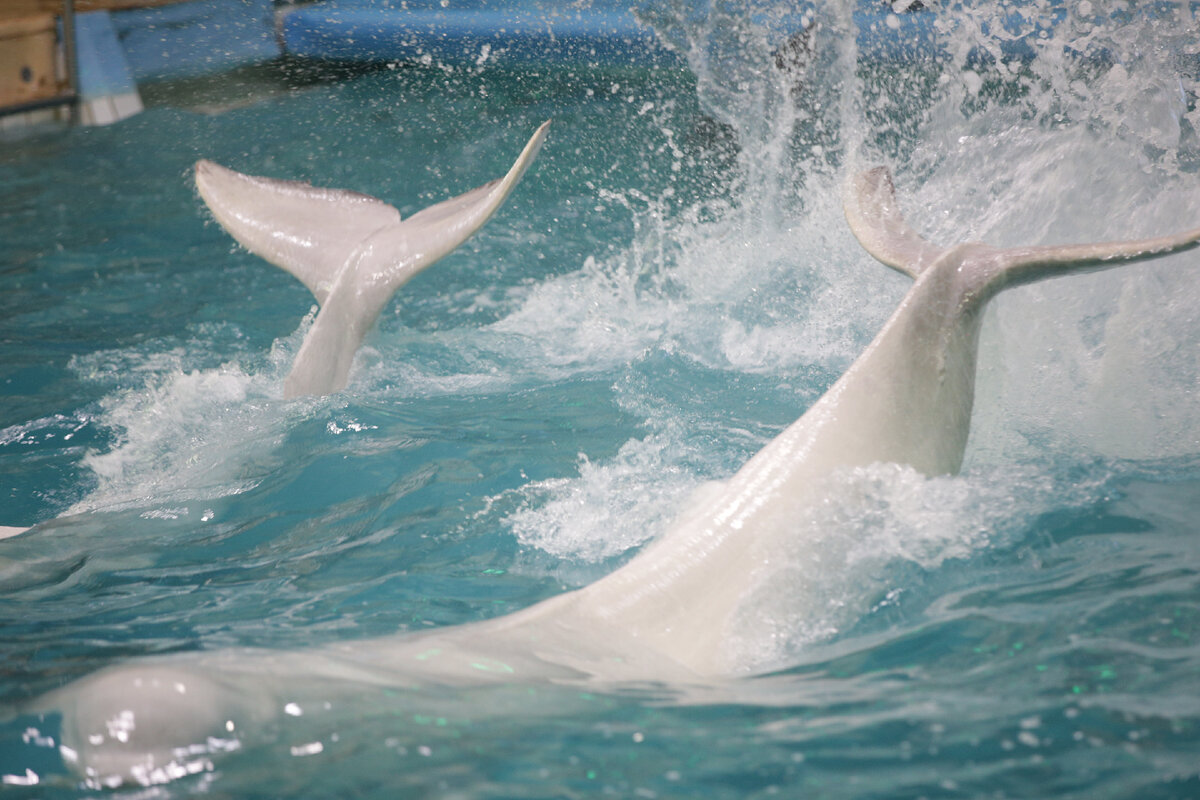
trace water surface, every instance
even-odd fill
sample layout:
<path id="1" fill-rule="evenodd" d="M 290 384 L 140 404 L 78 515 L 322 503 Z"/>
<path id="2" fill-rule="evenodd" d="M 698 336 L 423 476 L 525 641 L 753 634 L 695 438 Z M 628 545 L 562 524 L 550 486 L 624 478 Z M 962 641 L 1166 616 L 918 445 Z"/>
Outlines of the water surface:
<path id="1" fill-rule="evenodd" d="M 1133 20 L 1028 12 L 1034 60 L 980 61 L 1002 11 L 987 4 L 946 6 L 937 51 L 900 65 L 860 61 L 852 17 L 837 4 L 819 5 L 815 54 L 803 74 L 776 67 L 778 9 L 768 3 L 663 3 L 638 8 L 688 59 L 690 72 L 400 67 L 336 74 L 239 71 L 220 81 L 154 87 L 148 111 L 111 127 L 45 133 L 0 145 L 0 524 L 39 526 L 0 545 L 0 703 L 11 707 L 108 664 L 140 655 L 244 645 L 295 648 L 492 618 L 604 575 L 662 530 L 704 481 L 724 479 L 819 396 L 862 349 L 903 294 L 907 280 L 870 260 L 841 220 L 839 186 L 855 168 L 889 163 L 913 224 L 938 242 L 1053 243 L 1150 235 L 1198 224 L 1195 20 L 1189 7 Z M 414 703 L 371 697 L 291 738 L 289 730 L 152 791 L 157 795 L 356 797 L 1193 797 L 1200 793 L 1200 401 L 1200 264 L 1192 253 L 1133 268 L 1048 282 L 1005 294 L 985 319 L 976 418 L 963 476 L 928 479 L 886 464 L 841 476 L 826 508 L 819 564 L 802 549 L 751 580 L 733 653 L 746 675 L 718 695 L 689 696 L 668 685 L 600 695 L 547 686 L 433 692 Z M 282 401 L 282 381 L 312 317 L 313 300 L 296 280 L 233 246 L 190 188 L 190 164 L 205 157 L 242 171 L 365 191 L 409 212 L 500 175 L 541 120 L 555 120 L 541 157 L 499 214 L 462 249 L 403 288 L 368 338 L 346 390 L 331 398 Z M 92 796 L 56 758 L 56 720 L 22 715 L 3 723 L 0 769 L 13 796 Z"/>

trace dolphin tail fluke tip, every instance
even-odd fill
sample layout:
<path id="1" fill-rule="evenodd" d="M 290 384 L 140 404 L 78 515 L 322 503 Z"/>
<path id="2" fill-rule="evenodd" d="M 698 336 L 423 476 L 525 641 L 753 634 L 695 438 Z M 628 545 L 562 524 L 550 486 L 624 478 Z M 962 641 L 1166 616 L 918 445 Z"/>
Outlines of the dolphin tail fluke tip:
<path id="1" fill-rule="evenodd" d="M 1011 286 L 1019 285 L 1076 271 L 1092 271 L 1159 258 L 1195 248 L 1200 242 L 1200 228 L 1153 238 L 1071 245 L 1012 248 L 998 251 L 996 275 L 992 291 Z"/>
<path id="2" fill-rule="evenodd" d="M 213 179 L 224 173 L 237 174 L 232 171 L 208 159 L 201 159 L 195 162 L 191 171 L 196 183 L 198 189 L 201 189 L 204 181 Z"/>
<path id="3" fill-rule="evenodd" d="M 521 165 L 530 163 L 541 147 L 548 133 L 552 120 L 548 119 L 541 123 L 532 135 L 518 158 L 514 169 L 519 168 Z"/>
<path id="4" fill-rule="evenodd" d="M 508 184 L 507 188 L 510 189 L 520 178 L 539 152 L 547 135 L 552 120 L 547 119 L 533 133 L 506 176 L 497 182 L 501 184 Z"/>
<path id="5" fill-rule="evenodd" d="M 843 194 L 844 212 L 852 232 L 867 252 L 882 263 L 916 279 L 924 269 L 945 250 L 929 242 L 909 226 L 899 208 L 890 170 L 885 166 L 878 166 L 856 174 L 848 181 Z"/>

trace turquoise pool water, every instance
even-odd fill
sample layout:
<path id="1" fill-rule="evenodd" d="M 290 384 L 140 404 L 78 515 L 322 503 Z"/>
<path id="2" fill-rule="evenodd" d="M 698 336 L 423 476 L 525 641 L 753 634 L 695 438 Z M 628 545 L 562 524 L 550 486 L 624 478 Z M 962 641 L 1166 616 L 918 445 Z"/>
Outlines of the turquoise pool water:
<path id="1" fill-rule="evenodd" d="M 690 58 L 691 72 L 402 67 L 325 78 L 246 70 L 204 85 L 157 87 L 154 108 L 112 127 L 49 133 L 0 143 L 0 525 L 38 525 L 0 544 L 0 707 L 8 709 L 109 664 L 142 655 L 248 645 L 291 649 L 497 617 L 606 574 L 664 528 L 703 482 L 726 477 L 820 395 L 870 339 L 904 292 L 906 279 L 874 263 L 853 240 L 840 214 L 840 182 L 854 167 L 889 162 L 910 218 L 933 239 L 1017 244 L 1120 238 L 1194 226 L 1200 218 L 1194 19 L 1102 22 L 1080 18 L 1050 29 L 1030 65 L 977 65 L 966 52 L 988 41 L 989 6 L 956 6 L 945 55 L 905 65 L 858 65 L 850 17 L 829 4 L 806 73 L 778 69 L 763 4 L 715 4 L 700 11 L 664 2 L 639 11 Z M 746 675 L 718 694 L 690 695 L 666 684 L 604 695 L 545 685 L 361 697 L 300 733 L 285 726 L 167 785 L 107 790 L 116 796 L 337 797 L 975 797 L 1184 798 L 1200 796 L 1200 266 L 1194 252 L 1147 265 L 1040 284 L 1003 295 L 985 321 L 976 416 L 963 475 L 929 480 L 887 464 L 842 476 L 826 507 L 821 563 L 789 557 L 746 582 L 744 622 L 728 646 Z M 188 169 L 202 156 L 243 171 L 366 191 L 408 212 L 499 175 L 543 119 L 554 123 L 540 159 L 496 218 L 459 251 L 403 288 L 366 341 L 347 390 L 330 398 L 283 402 L 282 381 L 311 319 L 312 298 L 296 280 L 233 246 L 193 193 Z M 56 718 L 4 713 L 0 729 L 0 772 L 12 797 L 92 797 L 96 790 L 62 768 Z"/>

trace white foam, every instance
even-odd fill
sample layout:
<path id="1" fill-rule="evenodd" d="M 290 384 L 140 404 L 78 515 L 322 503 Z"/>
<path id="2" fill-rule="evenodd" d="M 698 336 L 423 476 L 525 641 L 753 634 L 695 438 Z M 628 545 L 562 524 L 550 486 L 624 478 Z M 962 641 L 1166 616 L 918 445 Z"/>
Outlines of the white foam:
<path id="1" fill-rule="evenodd" d="M 558 558 L 598 562 L 612 558 L 644 543 L 680 510 L 681 502 L 699 481 L 672 462 L 665 452 L 670 446 L 659 437 L 650 437 L 643 440 L 629 440 L 611 461 L 600 465 L 594 464 L 581 453 L 578 476 L 535 481 L 519 489 L 520 506 L 505 519 L 522 545 L 537 548 Z"/>
<path id="2" fill-rule="evenodd" d="M 112 431 L 115 442 L 105 450 L 89 450 L 81 460 L 94 476 L 95 487 L 67 510 L 66 514 L 147 507 L 146 513 L 159 518 L 178 518 L 187 514 L 187 502 L 239 494 L 256 486 L 264 476 L 246 467 L 264 452 L 269 453 L 282 441 L 289 415 L 278 398 L 281 365 L 287 362 L 287 343 L 278 343 L 268 359 L 251 359 L 253 373 L 234 360 L 214 367 L 196 366 L 209 358 L 211 342 L 203 335 L 185 345 L 157 350 L 153 342 L 129 349 L 102 351 L 72 359 L 71 366 L 82 379 L 118 385 L 100 401 L 94 424 Z"/>
<path id="3" fill-rule="evenodd" d="M 71 508 L 68 513 L 135 506 L 150 502 L 172 503 L 191 498 L 220 496 L 247 490 L 255 481 L 241 481 L 224 468 L 230 463 L 228 448 L 239 434 L 253 428 L 252 413 L 234 410 L 245 403 L 251 378 L 234 365 L 215 370 L 169 373 L 149 382 L 143 390 L 125 390 L 102 400 L 102 418 L 107 426 L 119 431 L 117 443 L 106 452 L 90 451 L 82 463 L 92 471 L 97 481 L 97 490 Z"/>

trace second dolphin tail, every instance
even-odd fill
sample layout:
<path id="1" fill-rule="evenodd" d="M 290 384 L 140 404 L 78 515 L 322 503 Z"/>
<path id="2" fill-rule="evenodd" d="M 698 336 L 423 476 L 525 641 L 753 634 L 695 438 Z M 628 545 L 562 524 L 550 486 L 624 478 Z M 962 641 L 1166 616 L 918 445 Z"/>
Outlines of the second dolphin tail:
<path id="1" fill-rule="evenodd" d="M 344 265 L 371 233 L 400 222 L 401 215 L 394 207 L 367 195 L 345 190 L 317 188 L 305 183 L 242 174 L 207 160 L 200 160 L 195 166 L 195 182 L 198 190 L 214 217 L 229 234 L 248 250 L 291 273 L 308 287 L 322 305 Z"/>
<path id="2" fill-rule="evenodd" d="M 327 394 L 344 388 L 355 352 L 392 294 L 406 281 L 462 244 L 494 214 L 531 164 L 546 137 L 549 121 L 538 128 L 504 177 L 427 208 L 402 221 L 398 210 L 379 200 L 356 192 L 318 188 L 304 183 L 244 175 L 205 160 L 198 162 L 194 171 L 197 189 L 217 220 L 241 245 L 294 275 L 310 289 L 322 308 L 303 342 L 285 386 L 285 396 Z"/>

